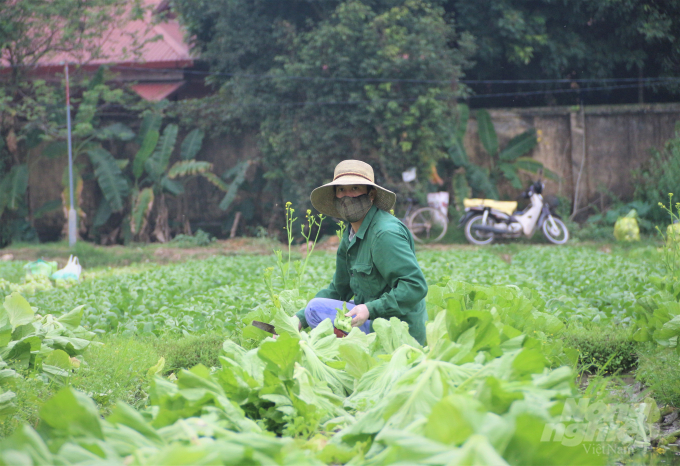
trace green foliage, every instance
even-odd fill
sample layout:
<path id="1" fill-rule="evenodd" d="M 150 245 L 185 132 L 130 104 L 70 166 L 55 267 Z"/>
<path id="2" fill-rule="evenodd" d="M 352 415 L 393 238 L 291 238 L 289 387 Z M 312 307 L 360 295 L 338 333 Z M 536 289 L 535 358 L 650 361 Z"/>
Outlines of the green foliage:
<path id="1" fill-rule="evenodd" d="M 154 201 L 154 193 L 152 188 L 147 187 L 139 191 L 133 192 L 132 201 L 132 209 L 130 215 L 130 230 L 133 235 L 136 235 L 145 230 Z"/>
<path id="2" fill-rule="evenodd" d="M 136 181 L 142 176 L 146 162 L 153 152 L 158 142 L 160 135 L 157 130 L 149 130 L 144 137 L 140 145 L 140 147 L 133 160 L 133 174 Z"/>
<path id="3" fill-rule="evenodd" d="M 257 128 L 270 187 L 286 191 L 286 197 L 295 196 L 296 205 L 308 205 L 308 192 L 324 181 L 328 167 L 351 156 L 372 163 L 378 177 L 392 183 L 406 169 L 414 165 L 424 174 L 434 162 L 446 156 L 453 129 L 451 123 L 456 113 L 455 98 L 460 92 L 447 83 L 460 77 L 472 47 L 467 38 L 457 36 L 452 25 L 445 20 L 443 8 L 418 0 L 410 0 L 397 6 L 389 2 L 329 2 L 312 6 L 303 1 L 285 12 L 266 1 L 244 4 L 237 2 L 205 4 L 205 12 L 195 11 L 188 2 L 179 2 L 179 8 L 199 46 L 214 63 L 214 69 L 236 74 L 223 84 L 220 97 L 207 104 L 177 110 L 185 118 L 205 122 L 203 126 L 224 131 L 226 127 Z M 273 79 L 261 80 L 239 75 L 246 72 L 267 72 Z M 248 102 L 249 106 L 235 106 L 233 101 Z M 356 78 L 372 78 L 374 82 L 360 82 Z M 222 208 L 228 207 L 230 197 L 225 197 Z M 222 116 L 211 116 L 218 107 Z M 405 82 L 412 79 L 428 81 L 416 83 Z M 287 78 L 305 76 L 304 80 Z"/>
<path id="4" fill-rule="evenodd" d="M 203 247 L 207 246 L 211 244 L 215 241 L 215 238 L 210 236 L 210 234 L 206 232 L 201 229 L 198 229 L 193 236 L 189 235 L 180 234 L 175 236 L 171 242 L 171 243 L 180 247 L 190 248 L 191 247 Z"/>
<path id="5" fill-rule="evenodd" d="M 659 207 L 659 203 L 666 203 L 669 193 L 680 193 L 680 122 L 676 126 L 675 135 L 667 141 L 661 151 L 654 149 L 647 163 L 639 169 L 632 172 L 635 189 L 634 198 L 649 204 L 652 207 L 648 217 L 654 224 L 663 225 L 668 221 L 668 213 L 663 209 Z"/>
<path id="6" fill-rule="evenodd" d="M 189 450 L 196 456 L 214 454 L 241 463 L 244 452 L 262 462 L 305 463 L 336 461 L 379 464 L 448 464 L 451 458 L 492 459 L 497 464 L 549 464 L 558 454 L 563 464 L 599 464 L 605 458 L 588 455 L 581 445 L 571 448 L 556 442 L 540 442 L 546 423 L 556 423 L 568 398 L 580 399 L 571 368 L 579 357 L 568 342 L 574 340 L 599 358 L 628 346 L 621 329 L 635 304 L 659 289 L 652 279 L 657 270 L 639 256 L 595 253 L 591 248 L 559 248 L 488 248 L 484 250 L 420 251 L 418 256 L 429 284 L 427 347 L 418 346 L 399 319 L 374 319 L 372 335 L 353 329 L 345 339 L 335 338 L 330 319 L 311 331 L 300 332 L 293 313 L 329 278 L 335 263 L 334 254 L 314 254 L 298 289 L 281 292 L 271 298 L 261 280 L 273 257 L 220 257 L 140 270 L 111 271 L 70 288 L 39 292 L 29 300 L 33 306 L 60 315 L 75 303 L 83 304 L 83 322 L 104 334 L 105 345 L 87 350 L 86 364 L 72 374 L 71 387 L 47 401 L 48 392 L 20 379 L 11 402 L 21 418 L 41 425 L 37 432 L 12 420 L 3 432 L 15 431 L 0 447 L 2 454 L 44 455 L 47 464 L 88 456 L 82 445 L 99 445 L 109 461 L 144 454 L 148 461 L 166 463 L 170 454 L 175 462 L 194 438 L 202 439 Z M 273 322 L 280 336 L 275 340 L 248 324 L 254 319 Z M 650 439 L 647 421 L 628 431 L 640 446 Z M 147 378 L 164 356 L 173 375 Z M 272 287 L 281 288 L 281 278 L 270 275 Z M 576 325 L 585 320 L 599 320 L 601 325 Z M 59 441 L 62 448 L 51 451 L 46 445 Z M 45 401 L 39 411 L 29 399 Z M 137 336 L 154 333 L 158 342 Z M 90 397 L 97 403 L 105 417 L 99 416 Z M 131 406 L 121 403 L 111 409 L 116 396 Z M 500 259 L 511 251 L 511 260 Z M 69 416 L 55 416 L 66 409 Z M 198 363 L 189 370 L 177 370 Z"/>
<path id="7" fill-rule="evenodd" d="M 249 161 L 242 161 L 229 170 L 224 173 L 222 177 L 225 180 L 233 177 L 233 179 L 226 189 L 226 193 L 219 205 L 219 208 L 223 210 L 228 210 L 237 195 L 239 187 L 244 183 L 246 174 L 251 162 Z M 222 188 L 227 186 L 220 180 L 219 182 L 221 186 L 217 186 Z M 217 185 L 215 182 L 212 183 Z"/>
<path id="8" fill-rule="evenodd" d="M 636 379 L 651 389 L 651 392 L 659 404 L 674 406 L 680 406 L 680 386 L 677 381 L 680 380 L 680 368 L 678 361 L 677 353 L 673 350 L 653 345 L 640 345 L 638 368 L 636 372 Z"/>
<path id="9" fill-rule="evenodd" d="M 175 145 L 178 131 L 178 126 L 175 124 L 168 124 L 163 131 L 162 135 L 159 139 L 155 149 L 152 154 L 146 161 L 144 165 L 146 171 L 154 181 L 159 180 L 168 168 L 170 158 Z"/>
<path id="10" fill-rule="evenodd" d="M 667 226 L 665 235 L 657 225 L 657 229 L 664 241 L 662 260 L 667 272 L 668 276 L 676 280 L 680 266 L 680 233 L 677 226 L 680 221 L 680 204 L 676 202 L 674 211 L 672 201 L 673 193 L 669 193 L 668 199 L 669 201 L 668 207 L 661 202 L 659 206 L 669 214 L 668 221 L 671 223 Z"/>
<path id="11" fill-rule="evenodd" d="M 480 140 L 489 157 L 490 172 L 489 173 L 490 181 L 497 186 L 502 177 L 509 181 L 513 188 L 520 190 L 524 187 L 518 175 L 519 169 L 534 174 L 541 172 L 547 177 L 553 179 L 558 179 L 557 175 L 544 167 L 542 163 L 528 157 L 522 157 L 537 145 L 537 135 L 535 129 L 528 130 L 516 136 L 510 140 L 505 148 L 499 151 L 497 135 L 488 111 L 481 109 L 476 112 Z"/>
<path id="12" fill-rule="evenodd" d="M 111 154 L 103 148 L 100 147 L 87 151 L 94 168 L 94 173 L 97 178 L 104 197 L 110 207 L 114 211 L 119 211 L 123 209 L 129 190 L 129 185 L 124 177 L 120 168 Z"/>
<path id="13" fill-rule="evenodd" d="M 0 385 L 11 383 L 24 374 L 39 378 L 46 382 L 62 384 L 68 380 L 73 369 L 80 366 L 81 361 L 75 357 L 81 355 L 95 335 L 79 325 L 83 314 L 82 305 L 57 318 L 49 314 L 43 316 L 37 315 L 23 296 L 16 291 L 4 298 L 4 303 L 0 311 L 0 375 Z"/>
<path id="14" fill-rule="evenodd" d="M 180 153 L 180 158 L 184 161 L 188 161 L 194 159 L 197 154 L 200 150 L 202 146 L 202 142 L 204 137 L 204 132 L 197 128 L 196 128 L 186 135 L 182 143 Z"/>
<path id="15" fill-rule="evenodd" d="M 484 3 L 456 0 L 447 3 L 447 7 L 455 17 L 458 29 L 472 34 L 478 47 L 475 66 L 468 73 L 468 79 L 500 79 L 504 80 L 525 79 L 562 79 L 566 76 L 595 79 L 629 77 L 637 77 L 638 71 L 646 77 L 675 76 L 678 64 L 678 45 L 675 39 L 680 29 L 680 8 L 676 2 L 650 2 L 639 0 L 625 0 L 614 2 L 593 2 L 586 0 L 571 0 L 560 2 L 545 0 L 529 3 L 521 1 L 493 1 Z M 547 93 L 535 101 L 541 103 L 570 102 L 560 96 Z M 529 90 L 535 91 L 542 89 L 549 91 L 555 88 L 554 84 L 533 84 Z M 602 83 L 584 84 L 579 83 L 581 87 L 602 86 Z M 509 89 L 520 91 L 521 87 L 502 87 L 504 93 Z M 670 82 L 667 88 L 678 88 Z"/>
<path id="16" fill-rule="evenodd" d="M 158 352 L 164 355 L 167 361 L 163 373 L 176 372 L 182 369 L 189 369 L 199 364 L 209 367 L 217 367 L 220 365 L 219 358 L 225 338 L 222 334 L 206 334 L 199 336 L 190 336 L 175 342 L 169 342 L 158 345 Z"/>
<path id="17" fill-rule="evenodd" d="M 563 336 L 565 344 L 576 349 L 579 353 L 579 368 L 584 371 L 605 374 L 625 374 L 636 369 L 638 361 L 638 351 L 640 344 L 631 340 L 629 330 L 618 327 L 604 326 L 592 326 L 586 327 L 573 325 L 568 327 Z"/>
<path id="18" fill-rule="evenodd" d="M 91 397 L 103 414 L 109 414 L 116 403 L 123 402 L 137 409 L 142 409 L 148 402 L 148 383 L 145 378 L 146 371 L 158 358 L 156 343 L 150 339 L 137 337 L 129 338 L 106 334 L 102 339 L 102 345 L 90 345 L 82 356 L 85 360 L 81 366 L 72 372 L 69 378 L 69 384 Z M 4 422 L 0 422 L 0 437 L 6 438 L 25 423 L 36 425 L 39 421 L 39 408 L 61 388 L 62 384 L 45 383 L 39 378 L 25 377 L 15 379 L 12 388 L 17 394 L 15 399 L 16 411 L 11 418 Z"/>

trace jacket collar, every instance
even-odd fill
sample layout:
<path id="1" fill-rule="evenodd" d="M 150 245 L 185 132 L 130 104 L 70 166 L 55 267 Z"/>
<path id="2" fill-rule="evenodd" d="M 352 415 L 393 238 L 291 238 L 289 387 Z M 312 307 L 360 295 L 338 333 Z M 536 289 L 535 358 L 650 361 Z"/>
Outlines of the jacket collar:
<path id="1" fill-rule="evenodd" d="M 363 239 L 365 233 L 369 227 L 373 220 L 378 209 L 375 205 L 372 205 L 362 222 L 362 224 L 359 230 L 356 234 L 357 239 Z"/>

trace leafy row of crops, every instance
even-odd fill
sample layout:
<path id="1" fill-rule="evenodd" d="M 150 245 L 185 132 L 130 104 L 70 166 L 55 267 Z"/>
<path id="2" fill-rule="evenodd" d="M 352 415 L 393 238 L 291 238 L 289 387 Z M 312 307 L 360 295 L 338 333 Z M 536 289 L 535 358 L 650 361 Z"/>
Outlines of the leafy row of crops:
<path id="1" fill-rule="evenodd" d="M 105 461 L 115 464 L 562 464 L 601 464 L 605 458 L 563 441 L 542 441 L 546 427 L 558 422 L 563 409 L 581 396 L 573 380 L 578 353 L 564 344 L 561 337 L 568 325 L 629 325 L 632 333 L 640 321 L 639 302 L 649 295 L 669 297 L 654 278 L 660 274 L 653 262 L 576 248 L 531 248 L 514 255 L 508 263 L 495 250 L 424 252 L 418 256 L 429 283 L 427 345 L 421 348 L 399 320 L 376 320 L 370 336 L 353 329 L 347 338 L 337 339 L 328 320 L 311 332 L 299 331 L 294 313 L 330 277 L 335 257 L 322 254 L 310 260 L 300 290 L 280 290 L 272 298 L 262 280 L 272 262 L 272 257 L 222 257 L 122 274 L 104 273 L 79 285 L 36 292 L 26 298 L 39 314 L 67 315 L 82 314 L 83 331 L 167 336 L 219 330 L 226 334 L 219 367 L 198 366 L 167 375 L 162 362 L 148 371 L 149 406 L 139 411 L 121 403 L 103 420 L 93 400 L 67 385 L 41 408 L 38 431 L 26 424 L 0 444 L 0 464 L 91 464 Z M 607 428 L 603 436 L 620 445 L 648 445 L 655 404 L 647 399 Z M 255 319 L 273 323 L 281 336 L 277 339 L 247 324 Z M 1 390 L 11 389 L 11 379 L 0 379 Z"/>

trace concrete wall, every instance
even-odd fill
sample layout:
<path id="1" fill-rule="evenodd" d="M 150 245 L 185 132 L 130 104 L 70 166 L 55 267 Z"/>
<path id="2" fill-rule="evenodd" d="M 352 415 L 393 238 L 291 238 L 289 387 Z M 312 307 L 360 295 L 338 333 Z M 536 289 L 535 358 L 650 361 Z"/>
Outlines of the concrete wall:
<path id="1" fill-rule="evenodd" d="M 623 199 L 630 199 L 634 189 L 629 173 L 649 158 L 651 148 L 661 148 L 666 140 L 673 136 L 676 121 L 680 121 L 680 104 L 587 107 L 583 109 L 562 107 L 490 110 L 501 148 L 512 138 L 532 127 L 538 129 L 540 142 L 531 155 L 560 176 L 560 182 L 546 181 L 546 193 L 575 199 L 578 184 L 578 206 L 583 207 L 598 200 L 603 189 Z M 187 189 L 192 195 L 184 197 L 185 207 L 179 211 L 174 201 L 169 201 L 171 218 L 184 211 L 192 224 L 210 229 L 216 234 L 230 226 L 233 214 L 221 211 L 217 206 L 225 194 L 202 179 L 194 179 L 187 184 Z M 259 155 L 255 135 L 241 135 L 207 138 L 198 158 L 214 163 L 214 173 L 220 175 L 240 161 L 257 159 Z M 35 149 L 29 183 L 31 208 L 35 211 L 46 202 L 61 197 L 61 179 L 66 163 L 65 158 L 51 160 L 39 156 L 40 149 Z M 34 222 L 42 239 L 57 239 L 65 222 L 62 211 L 53 211 Z M 488 164 L 488 157 L 483 150 L 478 138 L 476 121 L 471 117 L 465 141 L 467 151 L 472 161 L 481 165 Z M 253 207 L 251 215 L 265 226 L 273 222 L 272 211 L 267 213 L 262 193 L 240 192 L 236 202 L 251 197 Z M 83 206 L 89 215 L 93 216 L 100 197 L 94 179 L 85 181 L 83 193 Z M 116 158 L 133 157 L 135 148 L 121 147 L 114 154 Z M 250 183 L 256 175 L 258 164 L 253 164 L 246 177 Z M 500 191 L 510 198 L 518 195 L 508 185 Z M 78 162 L 87 164 L 87 159 L 84 155 Z"/>
<path id="2" fill-rule="evenodd" d="M 680 104 L 654 104 L 649 105 L 594 106 L 581 109 L 577 107 L 532 108 L 489 110 L 499 137 L 500 148 L 504 146 L 511 138 L 532 127 L 536 128 L 539 133 L 539 143 L 531 155 L 562 178 L 559 182 L 546 181 L 546 192 L 575 199 L 578 184 L 578 206 L 582 207 L 598 200 L 603 189 L 623 199 L 630 199 L 634 190 L 630 171 L 637 168 L 649 158 L 651 148 L 662 148 L 666 140 L 673 136 L 676 122 L 680 121 Z M 476 123 L 472 118 L 466 136 L 465 145 L 472 160 L 481 164 L 488 163 L 488 157 L 480 146 Z"/>

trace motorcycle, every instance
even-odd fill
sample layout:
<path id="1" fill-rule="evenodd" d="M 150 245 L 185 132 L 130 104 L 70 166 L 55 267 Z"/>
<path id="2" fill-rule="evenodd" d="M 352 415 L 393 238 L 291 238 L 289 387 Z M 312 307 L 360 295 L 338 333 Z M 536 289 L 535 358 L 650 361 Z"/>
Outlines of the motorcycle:
<path id="1" fill-rule="evenodd" d="M 560 217 L 553 212 L 549 203 L 545 202 L 542 195 L 544 184 L 541 180 L 532 184 L 521 196 L 530 199 L 530 205 L 522 211 L 517 211 L 517 201 L 498 201 L 490 199 L 464 199 L 465 212 L 459 223 L 459 227 L 464 227 L 465 237 L 471 244 L 484 245 L 491 243 L 495 238 L 517 238 L 523 235 L 529 238 L 540 228 L 547 240 L 554 244 L 565 244 L 569 238 L 568 229 Z"/>

